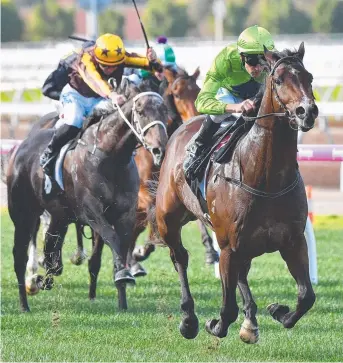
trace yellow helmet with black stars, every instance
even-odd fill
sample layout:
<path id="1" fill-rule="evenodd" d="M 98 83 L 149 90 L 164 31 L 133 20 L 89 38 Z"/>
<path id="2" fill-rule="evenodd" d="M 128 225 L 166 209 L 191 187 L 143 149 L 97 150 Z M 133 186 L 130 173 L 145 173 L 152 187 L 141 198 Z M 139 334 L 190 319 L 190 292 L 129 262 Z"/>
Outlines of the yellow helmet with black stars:
<path id="1" fill-rule="evenodd" d="M 119 36 L 112 34 L 108 33 L 99 37 L 96 41 L 94 52 L 95 57 L 97 61 L 101 64 L 108 66 L 117 66 L 125 61 L 125 50 L 124 45 L 122 40 Z"/>

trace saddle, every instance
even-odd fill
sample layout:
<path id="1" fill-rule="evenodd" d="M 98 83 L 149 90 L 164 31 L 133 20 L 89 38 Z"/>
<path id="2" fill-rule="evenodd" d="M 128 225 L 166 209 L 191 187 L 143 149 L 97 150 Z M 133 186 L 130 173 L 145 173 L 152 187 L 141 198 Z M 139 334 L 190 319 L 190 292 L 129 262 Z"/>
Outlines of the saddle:
<path id="1" fill-rule="evenodd" d="M 200 205 L 205 216 L 208 216 L 208 211 L 206 197 L 206 192 L 207 178 L 211 165 L 214 163 L 224 164 L 230 162 L 234 150 L 239 140 L 246 135 L 254 123 L 246 123 L 242 117 L 235 120 L 229 119 L 230 120 L 225 119 L 222 123 L 220 128 L 214 135 L 212 139 L 211 146 L 205 151 L 201 161 L 195 170 L 193 179 L 187 181 L 192 191 L 196 196 L 199 201 Z"/>

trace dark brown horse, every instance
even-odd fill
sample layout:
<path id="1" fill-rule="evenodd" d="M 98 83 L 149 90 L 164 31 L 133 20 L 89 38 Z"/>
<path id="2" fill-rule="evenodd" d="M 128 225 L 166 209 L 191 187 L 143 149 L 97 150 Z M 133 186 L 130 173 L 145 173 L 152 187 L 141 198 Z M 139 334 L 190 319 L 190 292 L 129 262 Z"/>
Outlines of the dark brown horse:
<path id="1" fill-rule="evenodd" d="M 132 256 L 133 248 L 138 237 L 147 226 L 147 213 L 152 208 L 153 200 L 149 192 L 149 181 L 153 178 L 158 179 L 159 168 L 154 162 L 152 155 L 145 149 L 141 147 L 137 151 L 135 158 L 140 179 L 140 184 L 135 228 L 133 234 L 133 243 L 130 248 L 127 262 L 130 267 L 131 272 L 135 277 L 144 276 L 146 272 L 139 262 L 146 259 L 156 247 L 150 242 L 151 236 L 145 245 L 136 248 Z M 168 86 L 165 90 L 163 97 L 167 105 L 169 122 L 168 123 L 168 134 L 175 124 L 179 125 L 182 121 L 179 115 L 179 111 L 185 116 L 195 114 L 194 102 L 196 97 L 200 90 L 196 83 L 199 72 L 198 68 L 193 75 L 189 75 L 183 69 L 179 68 L 178 71 L 168 69 L 164 70 L 168 81 Z M 101 239 L 96 238 L 92 243 L 92 254 L 88 262 L 90 277 L 89 299 L 94 299 L 96 296 L 96 290 L 97 278 L 101 265 L 101 259 L 103 244 Z M 206 263 L 213 263 L 218 260 L 218 255 L 213 246 L 212 240 L 207 231 L 205 224 L 199 221 L 202 236 L 202 240 L 206 250 Z M 78 256 L 83 250 L 82 239 L 78 239 L 78 249 L 76 253 Z M 146 83 L 142 87 L 154 87 L 150 83 Z"/>
<path id="2" fill-rule="evenodd" d="M 168 109 L 168 135 L 172 134 L 184 121 L 198 114 L 194 106 L 194 102 L 200 90 L 196 82 L 200 72 L 198 67 L 191 76 L 182 67 L 175 70 L 166 67 L 165 74 L 167 82 L 167 86 L 162 94 Z M 156 163 L 156 158 L 159 154 L 150 153 L 147 149 L 140 147 L 136 151 L 135 159 L 140 179 L 140 185 L 136 218 L 136 222 L 133 241 L 136 241 L 139 235 L 144 231 L 147 226 L 147 213 L 151 208 L 153 200 L 148 190 L 149 186 L 148 181 L 158 178 L 159 168 L 160 164 Z M 145 244 L 137 247 L 134 252 L 135 242 L 130 250 L 134 256 L 128 258 L 128 264 L 131 266 L 130 271 L 135 276 L 144 276 L 146 272 L 139 262 L 145 260 L 155 248 L 154 244 L 150 242 L 153 238 L 151 232 Z M 93 246 L 94 257 L 91 257 L 89 261 L 89 270 L 91 278 L 90 295 L 91 300 L 95 298 L 96 282 L 101 262 L 101 254 L 96 250 L 104 248 L 97 244 L 102 243 L 99 238 Z M 214 250 L 212 240 L 208 233 L 205 224 L 198 220 L 203 244 L 205 248 L 206 263 L 211 264 L 218 260 L 218 253 Z M 72 258 L 72 263 L 79 263 L 85 257 L 82 238 L 78 238 L 78 247 Z M 154 83 L 148 81 L 144 81 L 142 87 L 161 92 Z"/>
<path id="3" fill-rule="evenodd" d="M 119 308 L 127 309 L 126 294 L 126 283 L 135 281 L 126 266 L 127 253 L 132 241 L 132 233 L 134 226 L 139 184 L 139 178 L 132 154 L 139 140 L 145 147 L 152 149 L 158 139 L 161 144 L 167 141 L 166 129 L 167 117 L 166 108 L 160 95 L 153 92 L 142 92 L 125 79 L 120 86 L 118 91 L 126 96 L 128 100 L 122 108 L 116 111 L 110 103 L 109 111 L 103 115 L 102 120 L 86 129 L 74 151 L 68 152 L 63 165 L 64 183 L 64 191 L 48 201 L 43 195 L 44 174 L 39 166 L 39 156 L 51 138 L 52 130 L 39 130 L 28 137 L 12 155 L 7 172 L 8 201 L 9 213 L 15 227 L 13 255 L 15 271 L 18 279 L 20 306 L 23 311 L 29 311 L 25 287 L 25 277 L 28 244 L 44 209 L 51 214 L 51 221 L 45 238 L 44 255 L 44 263 L 48 277 L 43 282 L 43 287 L 51 285 L 52 275 L 61 275 L 62 268 L 61 248 L 68 225 L 78 220 L 83 224 L 89 225 L 112 250 L 114 262 L 114 279 L 118 292 Z"/>
<path id="4" fill-rule="evenodd" d="M 246 136 L 239 141 L 229 161 L 222 165 L 216 164 L 211 166 L 206 191 L 207 204 L 212 224 L 221 250 L 220 259 L 220 270 L 223 294 L 222 306 L 219 319 L 208 320 L 205 330 L 218 337 L 226 337 L 230 325 L 238 318 L 238 306 L 236 300 L 236 288 L 238 284 L 244 303 L 245 318 L 239 335 L 244 342 L 255 343 L 258 339 L 258 327 L 256 317 L 257 308 L 248 285 L 247 278 L 252 258 L 279 250 L 298 286 L 298 299 L 295 311 L 291 311 L 289 307 L 275 303 L 268 306 L 269 313 L 286 328 L 291 328 L 315 303 L 315 295 L 310 281 L 307 248 L 304 232 L 307 215 L 307 204 L 304 185 L 297 166 L 297 130 L 309 131 L 313 126 L 318 113 L 312 90 L 312 76 L 303 66 L 304 47 L 303 42 L 298 51 L 269 52 L 265 49 L 266 69 L 270 72 L 266 78 L 265 91 L 256 121 Z M 171 258 L 181 283 L 181 308 L 184 315 L 180 327 L 181 334 L 186 338 L 195 338 L 198 333 L 198 319 L 194 310 L 194 303 L 190 290 L 187 276 L 188 254 L 181 241 L 181 227 L 194 218 L 205 220 L 198 201 L 185 180 L 183 169 L 184 152 L 186 144 L 201 125 L 203 117 L 197 117 L 179 128 L 169 140 L 165 158 L 162 164 L 156 198 L 156 225 L 161 239 L 169 246 Z"/>

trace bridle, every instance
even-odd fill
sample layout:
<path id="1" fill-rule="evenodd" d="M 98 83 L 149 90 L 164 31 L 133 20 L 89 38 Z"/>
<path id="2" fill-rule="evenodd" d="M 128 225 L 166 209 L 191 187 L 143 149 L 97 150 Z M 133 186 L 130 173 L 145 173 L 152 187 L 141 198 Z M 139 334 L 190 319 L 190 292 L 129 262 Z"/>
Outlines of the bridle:
<path id="1" fill-rule="evenodd" d="M 167 130 L 166 126 L 162 121 L 156 120 L 150 122 L 142 128 L 140 121 L 136 108 L 136 101 L 140 98 L 144 96 L 151 96 L 159 98 L 162 102 L 164 101 L 161 95 L 157 94 L 159 93 L 148 91 L 150 92 L 142 92 L 138 94 L 133 98 L 132 114 L 133 122 L 133 126 L 130 122 L 126 117 L 124 113 L 118 103 L 113 103 L 113 107 L 117 109 L 120 115 L 132 131 L 138 140 L 143 146 L 143 147 L 148 148 L 148 146 L 145 140 L 144 136 L 148 129 L 156 125 L 161 125 L 167 136 Z"/>
<path id="2" fill-rule="evenodd" d="M 277 198 L 286 194 L 293 190 L 298 184 L 301 178 L 298 168 L 296 171 L 296 176 L 293 182 L 289 185 L 283 189 L 278 192 L 270 193 L 272 192 L 266 192 L 249 186 L 242 181 L 241 168 L 240 171 L 240 178 L 238 179 L 221 175 L 222 169 L 220 169 L 218 173 L 214 173 L 214 183 L 218 177 L 238 187 L 255 196 L 272 199 Z M 276 89 L 275 85 L 275 81 L 273 76 L 277 68 L 280 64 L 286 63 L 290 64 L 295 61 L 299 63 L 303 66 L 302 61 L 298 58 L 294 56 L 287 56 L 278 60 L 274 65 L 269 74 L 272 89 L 275 93 L 275 98 L 278 103 L 285 111 L 284 113 L 271 113 L 255 117 L 250 117 L 242 116 L 245 121 L 253 121 L 270 116 L 288 117 L 289 121 L 289 125 L 293 128 L 291 125 L 292 117 L 290 112 L 287 108 L 285 104 L 281 101 Z"/>
<path id="3" fill-rule="evenodd" d="M 285 112 L 281 113 L 277 113 L 275 112 L 262 115 L 254 117 L 250 117 L 242 115 L 242 118 L 246 121 L 253 121 L 271 116 L 283 117 L 287 117 L 289 120 L 290 127 L 294 128 L 291 125 L 291 121 L 294 119 L 292 118 L 291 113 L 287 107 L 281 100 L 275 86 L 275 81 L 273 77 L 275 72 L 279 65 L 285 63 L 290 64 L 294 62 L 295 61 L 300 64 L 304 67 L 303 63 L 302 62 L 298 57 L 294 56 L 286 56 L 276 61 L 268 75 L 270 77 L 271 87 L 272 91 L 279 106 L 285 110 Z"/>

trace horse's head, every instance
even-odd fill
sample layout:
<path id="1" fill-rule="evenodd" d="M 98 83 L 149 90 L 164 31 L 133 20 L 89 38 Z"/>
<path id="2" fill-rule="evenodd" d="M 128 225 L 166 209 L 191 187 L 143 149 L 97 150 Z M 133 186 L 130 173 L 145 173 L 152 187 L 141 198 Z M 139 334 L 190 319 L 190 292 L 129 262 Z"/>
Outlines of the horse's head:
<path id="1" fill-rule="evenodd" d="M 165 94 L 173 96 L 175 106 L 183 121 L 185 121 L 199 114 L 198 113 L 194 105 L 194 103 L 200 90 L 199 86 L 197 85 L 196 81 L 200 73 L 199 67 L 197 68 L 193 74 L 189 75 L 186 71 L 181 68 L 178 68 L 177 71 L 171 68 L 166 67 L 164 73 L 166 78 L 168 82 L 168 87 Z"/>
<path id="2" fill-rule="evenodd" d="M 149 91 L 147 92 L 143 92 L 127 79 L 124 78 L 116 92 L 123 94 L 128 99 L 127 106 L 130 105 L 131 109 L 131 122 L 135 130 L 135 134 L 138 140 L 142 143 L 145 148 L 151 152 L 155 165 L 160 166 L 163 159 L 168 138 L 166 130 L 167 124 L 167 109 L 163 101 L 163 99 L 158 93 Z"/>
<path id="3" fill-rule="evenodd" d="M 297 51 L 284 50 L 283 52 L 276 52 L 268 51 L 265 47 L 265 53 L 266 65 L 269 71 L 269 76 L 265 82 L 270 82 L 272 95 L 273 111 L 277 111 L 274 108 L 277 104 L 279 109 L 285 111 L 290 120 L 290 125 L 300 129 L 305 132 L 313 128 L 315 120 L 318 115 L 318 108 L 315 103 L 312 87 L 313 76 L 305 68 L 303 64 L 303 60 L 305 49 L 303 41 Z"/>

